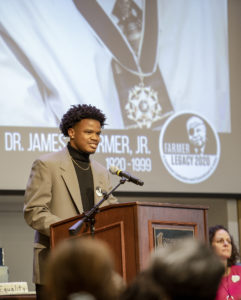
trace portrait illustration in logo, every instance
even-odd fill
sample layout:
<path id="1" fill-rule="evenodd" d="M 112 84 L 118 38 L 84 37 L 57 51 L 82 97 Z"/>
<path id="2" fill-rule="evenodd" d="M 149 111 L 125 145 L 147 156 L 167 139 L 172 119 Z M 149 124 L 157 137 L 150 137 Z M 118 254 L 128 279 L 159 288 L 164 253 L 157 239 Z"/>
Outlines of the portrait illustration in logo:
<path id="1" fill-rule="evenodd" d="M 206 125 L 204 120 L 201 118 L 196 116 L 192 116 L 187 120 L 186 125 L 186 126 L 190 147 L 190 152 L 196 154 L 215 154 L 217 150 L 216 149 L 217 145 L 216 144 L 216 140 L 214 137 L 212 130 L 210 130 L 209 126 Z"/>
<path id="2" fill-rule="evenodd" d="M 207 179 L 215 170 L 218 164 L 220 155 L 220 144 L 218 136 L 216 132 L 208 121 L 198 114 L 183 112 L 170 117 L 164 125 L 160 135 L 159 144 L 160 155 L 164 165 L 171 175 L 180 181 L 187 183 L 198 183 Z"/>

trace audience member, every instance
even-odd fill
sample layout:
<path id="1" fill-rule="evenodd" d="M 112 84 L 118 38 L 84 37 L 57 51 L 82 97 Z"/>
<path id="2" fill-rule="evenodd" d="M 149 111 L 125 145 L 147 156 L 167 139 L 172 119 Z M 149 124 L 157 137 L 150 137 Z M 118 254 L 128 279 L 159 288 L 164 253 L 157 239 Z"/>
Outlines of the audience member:
<path id="1" fill-rule="evenodd" d="M 216 298 L 216 300 L 231 299 L 236 300 L 241 299 L 241 266 L 236 264 L 239 259 L 239 254 L 235 244 L 232 237 L 229 232 L 223 225 L 217 225 L 209 228 L 209 239 L 211 247 L 223 263 L 225 268 L 225 272 L 219 286 Z"/>
<path id="2" fill-rule="evenodd" d="M 152 279 L 163 288 L 169 299 L 174 300 L 186 299 L 205 300 L 214 300 L 218 286 L 224 272 L 224 267 L 220 260 L 206 244 L 193 238 L 178 240 L 176 242 L 165 247 L 160 247 L 155 251 L 151 257 L 150 266 L 148 267 L 148 271 Z"/>
<path id="3" fill-rule="evenodd" d="M 83 237 L 83 238 L 68 239 L 61 242 L 51 251 L 47 264 L 47 268 L 45 288 L 46 299 L 52 300 L 83 299 L 110 300 L 116 300 L 122 287 L 122 282 L 119 275 L 115 273 L 112 253 L 106 244 L 101 240 Z M 117 277 L 119 281 L 116 280 Z"/>
<path id="4" fill-rule="evenodd" d="M 163 289 L 161 285 L 154 281 L 150 274 L 147 270 L 140 272 L 136 277 L 131 284 L 128 285 L 124 292 L 120 295 L 120 300 L 169 300 L 169 299 L 165 294 Z"/>

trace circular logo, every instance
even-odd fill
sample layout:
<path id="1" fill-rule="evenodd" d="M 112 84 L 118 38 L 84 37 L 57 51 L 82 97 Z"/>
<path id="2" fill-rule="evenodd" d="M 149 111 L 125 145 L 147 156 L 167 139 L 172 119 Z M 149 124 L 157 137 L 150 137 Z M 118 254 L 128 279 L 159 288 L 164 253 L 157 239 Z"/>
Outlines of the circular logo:
<path id="1" fill-rule="evenodd" d="M 160 134 L 159 143 L 159 147 L 161 158 L 165 167 L 172 176 L 178 180 L 185 183 L 193 184 L 201 182 L 207 179 L 215 170 L 218 164 L 220 156 L 220 144 L 218 136 L 216 132 L 210 124 L 201 116 L 195 113 L 186 113 L 182 112 L 172 116 L 166 121 Z"/>

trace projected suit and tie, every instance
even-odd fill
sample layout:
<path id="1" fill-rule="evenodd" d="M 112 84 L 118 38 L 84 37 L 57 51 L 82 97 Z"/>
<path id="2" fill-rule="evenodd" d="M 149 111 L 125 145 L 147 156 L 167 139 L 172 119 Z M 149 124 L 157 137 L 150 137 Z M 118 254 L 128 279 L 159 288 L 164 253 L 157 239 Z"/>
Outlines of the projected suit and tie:
<path id="1" fill-rule="evenodd" d="M 226 25 L 226 6 L 218 1 L 216 7 L 205 1 L 186 2 L 182 1 L 171 2 L 166 0 L 136 1 L 111 0 L 107 1 L 84 1 L 80 0 L 68 1 L 14 1 L 8 2 L 4 1 L 0 2 L 1 16 L 0 65 L 1 87 L 0 104 L 4 103 L 0 119 L 0 126 L 29 126 L 56 127 L 63 113 L 73 104 L 84 103 L 98 105 L 107 115 L 109 122 L 107 128 L 113 129 L 160 128 L 165 120 L 172 114 L 181 110 L 192 110 L 204 115 L 215 127 L 218 132 L 230 132 L 230 120 L 227 48 L 227 35 L 223 29 Z M 9 111 L 14 114 L 14 118 L 8 119 Z M 203 18 L 202 11 L 209 11 Z"/>

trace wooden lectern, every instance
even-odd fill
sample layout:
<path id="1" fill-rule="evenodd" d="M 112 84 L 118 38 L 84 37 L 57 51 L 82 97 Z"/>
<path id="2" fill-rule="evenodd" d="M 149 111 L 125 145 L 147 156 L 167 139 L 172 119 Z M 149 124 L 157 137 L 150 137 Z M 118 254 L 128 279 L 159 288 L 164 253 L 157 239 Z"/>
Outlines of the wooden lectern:
<path id="1" fill-rule="evenodd" d="M 194 236 L 201 240 L 206 241 L 208 236 L 207 225 L 207 214 L 208 208 L 203 206 L 196 206 L 160 203 L 133 202 L 111 205 L 100 208 L 99 212 L 95 216 L 95 230 L 94 237 L 101 239 L 107 242 L 114 253 L 116 270 L 128 283 L 135 277 L 138 272 L 146 267 L 148 262 L 150 252 L 158 245 L 164 245 L 171 242 L 176 239 L 188 236 Z M 82 236 L 90 235 L 90 228 L 86 222 L 75 236 L 70 236 L 69 228 L 82 218 L 84 214 L 53 224 L 50 229 L 51 233 L 51 248 L 55 247 L 62 239 L 71 238 L 78 238 Z"/>

